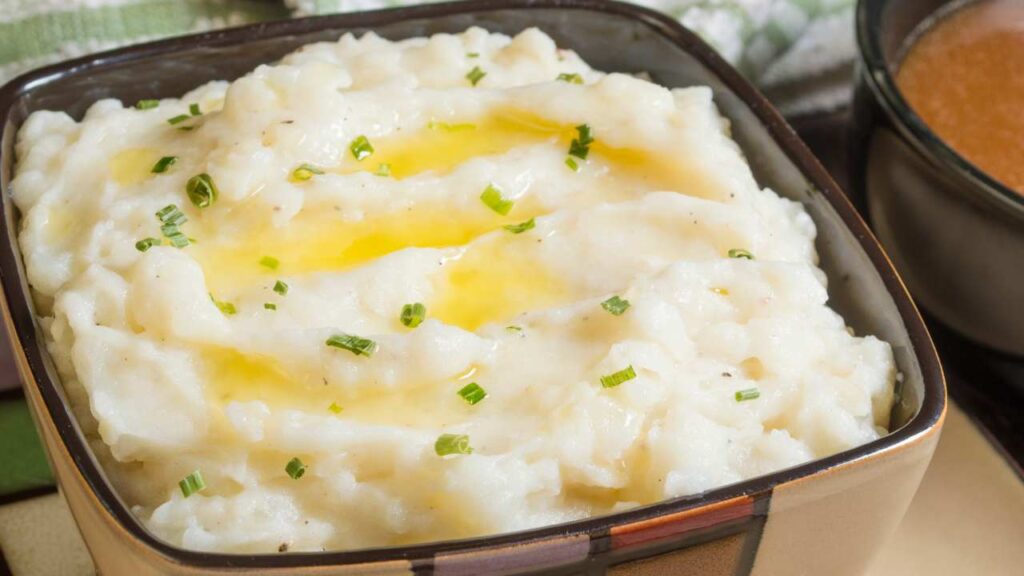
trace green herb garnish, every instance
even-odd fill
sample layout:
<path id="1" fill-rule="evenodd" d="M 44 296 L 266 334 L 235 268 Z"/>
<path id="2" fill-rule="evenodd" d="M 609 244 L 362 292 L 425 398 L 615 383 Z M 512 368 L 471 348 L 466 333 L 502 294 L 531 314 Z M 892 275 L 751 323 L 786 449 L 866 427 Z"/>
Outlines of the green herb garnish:
<path id="1" fill-rule="evenodd" d="M 278 310 L 277 309 L 277 305 L 274 303 L 264 303 L 264 309 L 274 311 Z"/>
<path id="2" fill-rule="evenodd" d="M 565 163 L 569 168 L 575 172 L 580 172 L 580 167 L 576 160 L 570 156 L 566 158 Z"/>
<path id="3" fill-rule="evenodd" d="M 151 170 L 151 173 L 162 173 L 166 172 L 168 168 L 176 162 L 178 158 L 175 156 L 166 156 L 159 159 L 154 165 Z"/>
<path id="4" fill-rule="evenodd" d="M 181 114 L 167 119 L 168 124 L 175 125 L 188 120 L 192 117 L 187 114 Z"/>
<path id="5" fill-rule="evenodd" d="M 515 234 L 520 234 L 531 229 L 535 228 L 535 218 L 530 218 L 530 219 L 521 223 L 517 224 L 507 225 L 503 226 L 504 229 L 509 231 Z"/>
<path id="6" fill-rule="evenodd" d="M 294 169 L 291 175 L 292 179 L 300 182 L 309 180 L 315 175 L 321 175 L 325 173 L 323 170 L 313 165 L 305 163 Z"/>
<path id="7" fill-rule="evenodd" d="M 340 348 L 348 351 L 358 356 L 363 355 L 368 357 L 373 355 L 379 348 L 378 344 L 372 340 L 352 335 L 344 334 L 335 334 L 326 340 L 326 345 L 332 347 Z"/>
<path id="8" fill-rule="evenodd" d="M 557 76 L 556 80 L 576 84 L 583 84 L 584 81 L 581 75 L 577 73 L 562 73 Z"/>
<path id="9" fill-rule="evenodd" d="M 574 156 L 582 160 L 586 159 L 589 153 L 590 147 L 594 140 L 592 137 L 589 125 L 585 124 L 581 124 L 575 128 L 579 136 L 571 141 L 569 152 L 569 156 Z"/>
<path id="10" fill-rule="evenodd" d="M 374 149 L 365 135 L 360 135 L 351 142 L 349 147 L 353 156 L 357 161 L 361 161 L 374 153 Z"/>
<path id="11" fill-rule="evenodd" d="M 401 311 L 400 320 L 403 325 L 410 328 L 414 328 L 418 326 L 424 321 L 426 314 L 426 309 L 423 303 L 405 304 Z"/>
<path id="12" fill-rule="evenodd" d="M 435 451 L 439 456 L 443 456 L 460 454 L 462 455 L 471 454 L 473 450 L 470 445 L 468 435 L 443 434 L 435 441 Z"/>
<path id="13" fill-rule="evenodd" d="M 203 490 L 206 486 L 199 470 L 197 470 L 187 476 L 179 482 L 179 486 L 183 494 L 186 498 L 197 492 Z"/>
<path id="14" fill-rule="evenodd" d="M 219 301 L 210 293 L 209 295 L 212 301 L 216 306 L 223 314 L 228 316 L 233 315 L 237 313 L 237 309 L 233 303 L 227 302 Z"/>
<path id="15" fill-rule="evenodd" d="M 279 268 L 280 262 L 278 259 L 271 256 L 264 256 L 259 261 L 260 265 L 267 268 L 272 270 L 276 270 Z"/>
<path id="16" fill-rule="evenodd" d="M 733 258 L 739 258 L 751 260 L 755 259 L 753 254 L 745 249 L 730 249 L 728 252 L 728 257 Z"/>
<path id="17" fill-rule="evenodd" d="M 506 215 L 510 212 L 514 204 L 514 201 L 505 199 L 502 195 L 502 191 L 492 183 L 487 186 L 480 197 L 484 204 L 499 214 Z"/>
<path id="18" fill-rule="evenodd" d="M 287 295 L 289 290 L 289 286 L 284 282 L 278 279 L 273 286 L 273 291 L 283 296 Z"/>
<path id="19" fill-rule="evenodd" d="M 142 99 L 135 103 L 135 108 L 141 110 L 146 110 L 158 107 L 159 103 L 159 100 L 153 99 Z"/>
<path id="20" fill-rule="evenodd" d="M 189 111 L 190 115 L 194 117 L 197 116 L 201 116 L 202 114 L 200 107 L 198 103 L 192 103 L 189 107 Z"/>
<path id="21" fill-rule="evenodd" d="M 736 391 L 734 396 L 736 401 L 739 402 L 756 399 L 760 397 L 760 391 L 756 388 L 751 388 L 743 390 Z"/>
<path id="22" fill-rule="evenodd" d="M 465 400 L 469 405 L 474 405 L 486 398 L 487 392 L 481 387 L 477 383 L 473 382 L 465 386 L 456 393 Z"/>
<path id="23" fill-rule="evenodd" d="M 161 232 L 170 242 L 175 248 L 182 248 L 188 246 L 190 242 L 189 238 L 179 230 L 179 226 L 187 222 L 187 218 L 175 204 L 169 204 L 154 214 L 161 223 Z"/>
<path id="24" fill-rule="evenodd" d="M 156 238 L 148 237 L 136 242 L 135 246 L 137 250 L 141 252 L 145 252 L 152 247 L 160 244 L 162 242 Z"/>
<path id="25" fill-rule="evenodd" d="M 477 58 L 480 56 L 479 52 L 470 52 L 466 54 L 468 58 Z"/>
<path id="26" fill-rule="evenodd" d="M 487 75 L 479 66 L 475 66 L 465 77 L 469 80 L 472 85 L 475 86 Z"/>
<path id="27" fill-rule="evenodd" d="M 612 388 L 618 386 L 623 383 L 636 378 L 636 374 L 632 366 L 630 365 L 625 368 L 609 375 L 601 376 L 600 381 L 603 388 Z"/>
<path id="28" fill-rule="evenodd" d="M 621 298 L 617 294 L 600 303 L 603 308 L 614 316 L 622 315 L 631 305 L 629 301 Z"/>
<path id="29" fill-rule="evenodd" d="M 297 480 L 301 478 L 305 474 L 307 467 L 298 457 L 293 458 L 286 464 L 285 471 L 292 479 Z"/>
<path id="30" fill-rule="evenodd" d="M 189 179 L 186 185 L 186 192 L 191 202 L 198 208 L 205 208 L 210 206 L 217 200 L 218 194 L 217 188 L 209 174 L 202 173 Z"/>

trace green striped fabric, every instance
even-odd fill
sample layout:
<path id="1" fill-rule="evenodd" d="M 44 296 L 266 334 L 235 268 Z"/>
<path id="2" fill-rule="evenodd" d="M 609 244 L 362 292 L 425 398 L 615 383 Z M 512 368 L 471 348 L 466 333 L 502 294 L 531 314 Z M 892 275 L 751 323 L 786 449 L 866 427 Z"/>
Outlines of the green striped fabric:
<path id="1" fill-rule="evenodd" d="M 0 83 L 24 71 L 49 63 L 118 46 L 164 37 L 287 17 L 401 6 L 436 0 L 0 0 Z M 698 32 L 727 58 L 755 78 L 781 53 L 797 39 L 815 19 L 850 10 L 854 0 L 639 0 L 635 3 L 663 10 Z"/>

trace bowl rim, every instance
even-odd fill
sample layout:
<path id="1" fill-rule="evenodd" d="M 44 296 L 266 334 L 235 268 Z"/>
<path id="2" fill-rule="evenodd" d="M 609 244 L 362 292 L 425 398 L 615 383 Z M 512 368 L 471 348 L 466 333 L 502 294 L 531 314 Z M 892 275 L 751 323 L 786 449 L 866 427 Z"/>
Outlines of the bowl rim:
<path id="1" fill-rule="evenodd" d="M 336 566 L 401 560 L 422 562 L 441 554 L 501 548 L 513 545 L 596 533 L 615 526 L 688 510 L 694 510 L 731 499 L 771 493 L 776 486 L 822 474 L 914 445 L 938 430 L 946 409 L 945 381 L 937 353 L 923 321 L 893 265 L 847 197 L 768 100 L 700 38 L 668 16 L 645 7 L 611 0 L 476 0 L 472 2 L 450 2 L 260 23 L 120 48 L 56 64 L 24 74 L 0 88 L 0 124 L 7 138 L 11 130 L 10 109 L 21 95 L 68 74 L 81 74 L 110 65 L 208 47 L 244 43 L 251 35 L 267 38 L 332 29 L 369 28 L 398 21 L 504 10 L 563 9 L 603 13 L 640 22 L 699 61 L 746 105 L 792 164 L 822 193 L 870 260 L 895 305 L 908 336 L 912 355 L 920 366 L 923 388 L 920 410 L 904 426 L 868 444 L 804 464 L 693 495 L 668 499 L 623 512 L 509 533 L 404 546 L 381 547 L 341 551 L 247 554 L 190 551 L 167 543 L 149 532 L 122 501 L 89 451 L 61 389 L 47 371 L 34 314 L 24 292 L 17 264 L 21 254 L 14 241 L 0 242 L 0 280 L 11 339 L 25 359 L 32 382 L 73 464 L 72 472 L 78 475 L 105 513 L 140 545 L 178 565 L 201 569 L 278 569 L 328 565 Z M 0 238 L 12 239 L 12 217 L 5 202 L 0 223 Z"/>
<path id="2" fill-rule="evenodd" d="M 886 114 L 898 130 L 920 154 L 938 167 L 947 169 L 972 185 L 957 188 L 1003 210 L 1007 214 L 1024 219 L 1024 193 L 1018 193 L 977 167 L 935 134 L 914 110 L 898 88 L 894 74 L 897 61 L 890 62 L 885 56 L 880 39 L 885 10 L 892 2 L 888 0 L 858 0 L 855 19 L 858 54 L 862 69 L 859 74 L 865 81 Z M 948 0 L 929 15 L 926 20 L 936 17 L 941 18 L 978 0 Z M 921 31 L 920 22 L 902 42 L 915 38 Z"/>

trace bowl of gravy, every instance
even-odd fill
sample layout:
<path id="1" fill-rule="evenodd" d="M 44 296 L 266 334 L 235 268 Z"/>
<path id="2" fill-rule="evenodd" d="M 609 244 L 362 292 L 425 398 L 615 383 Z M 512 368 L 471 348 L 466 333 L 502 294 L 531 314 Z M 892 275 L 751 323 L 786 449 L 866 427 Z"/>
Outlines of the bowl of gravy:
<path id="1" fill-rule="evenodd" d="M 1020 0 L 859 0 L 857 29 L 860 58 L 851 129 L 852 191 L 918 302 L 936 318 L 969 338 L 1001 352 L 1024 357 L 1024 3 Z"/>

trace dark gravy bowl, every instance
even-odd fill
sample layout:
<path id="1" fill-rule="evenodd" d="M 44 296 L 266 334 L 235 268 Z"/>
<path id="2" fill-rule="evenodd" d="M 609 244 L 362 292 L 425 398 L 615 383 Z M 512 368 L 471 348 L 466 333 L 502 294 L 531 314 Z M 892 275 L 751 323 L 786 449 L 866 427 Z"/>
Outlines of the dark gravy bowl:
<path id="1" fill-rule="evenodd" d="M 898 91 L 894 78 L 909 38 L 934 16 L 966 4 L 963 0 L 920 0 L 916 1 L 859 0 L 857 11 L 857 35 L 860 59 L 851 138 L 851 170 L 854 194 L 865 204 L 873 227 L 916 299 L 934 316 L 960 333 L 992 349 L 1024 357 L 1024 197 L 985 174 L 940 140 L 911 108 Z"/>

